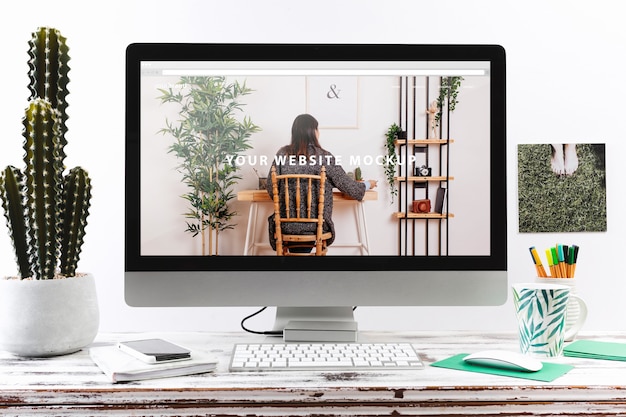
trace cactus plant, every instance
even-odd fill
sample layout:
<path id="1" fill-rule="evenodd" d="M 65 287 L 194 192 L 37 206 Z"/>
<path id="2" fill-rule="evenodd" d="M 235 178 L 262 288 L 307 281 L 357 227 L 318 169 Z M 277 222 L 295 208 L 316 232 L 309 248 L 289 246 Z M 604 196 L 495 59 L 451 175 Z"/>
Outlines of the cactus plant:
<path id="1" fill-rule="evenodd" d="M 87 172 L 80 167 L 73 168 L 64 176 L 64 166 L 66 138 L 67 105 L 69 61 L 68 49 L 65 38 L 54 28 L 40 28 L 34 33 L 29 45 L 29 74 L 31 94 L 23 123 L 25 169 L 21 171 L 10 165 L 0 175 L 0 196 L 16 255 L 20 278 L 53 279 L 58 271 L 62 276 L 74 276 L 82 246 L 91 195 L 91 183 Z"/>
<path id="2" fill-rule="evenodd" d="M 362 172 L 360 167 L 356 167 L 354 171 L 355 180 L 358 181 L 363 181 Z"/>

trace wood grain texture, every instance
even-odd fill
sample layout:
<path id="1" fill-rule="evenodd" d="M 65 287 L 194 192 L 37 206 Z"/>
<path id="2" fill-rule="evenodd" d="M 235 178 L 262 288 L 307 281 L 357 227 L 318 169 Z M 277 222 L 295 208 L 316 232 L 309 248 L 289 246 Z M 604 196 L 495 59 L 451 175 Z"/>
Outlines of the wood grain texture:
<path id="1" fill-rule="evenodd" d="M 237 197 L 238 201 L 257 202 L 264 202 L 268 203 L 273 202 L 266 190 L 242 190 L 237 193 Z M 338 190 L 333 190 L 333 200 L 336 201 L 355 201 L 354 199 Z M 378 198 L 378 192 L 373 190 L 369 190 L 364 193 L 363 201 L 376 201 Z"/>
<path id="2" fill-rule="evenodd" d="M 50 359 L 27 359 L 0 352 L 0 416 L 56 415 L 98 415 L 115 416 L 156 415 L 164 416 L 249 415 L 272 416 L 297 415 L 410 415 L 418 416 L 519 415 L 553 416 L 558 415 L 598 415 L 609 416 L 626 415 L 626 362 L 620 362 L 571 358 L 556 358 L 555 362 L 572 364 L 576 367 L 567 374 L 551 383 L 546 383 L 430 367 L 430 363 L 459 353 L 490 349 L 518 349 L 515 334 L 449 333 L 363 333 L 361 341 L 408 341 L 416 347 L 426 365 L 425 369 L 414 371 L 361 371 L 333 372 L 323 371 L 255 373 L 229 373 L 228 364 L 233 344 L 267 339 L 242 333 L 105 334 L 98 337 L 94 345 L 111 345 L 118 341 L 142 337 L 162 337 L 191 348 L 212 352 L 219 361 L 216 373 L 118 384 L 112 384 L 89 359 L 87 351 Z M 626 333 L 584 333 L 578 338 L 585 338 L 626 343 Z"/>

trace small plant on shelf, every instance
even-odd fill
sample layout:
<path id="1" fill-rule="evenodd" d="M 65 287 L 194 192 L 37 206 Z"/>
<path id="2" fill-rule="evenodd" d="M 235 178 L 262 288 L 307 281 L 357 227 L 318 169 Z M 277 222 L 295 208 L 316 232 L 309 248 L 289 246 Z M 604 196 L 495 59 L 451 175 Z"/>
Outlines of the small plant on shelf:
<path id="1" fill-rule="evenodd" d="M 394 198 L 398 192 L 395 180 L 396 173 L 396 169 L 398 162 L 398 157 L 396 149 L 396 143 L 397 139 L 404 135 L 402 130 L 395 122 L 389 128 L 385 136 L 386 137 L 385 146 L 387 154 L 383 164 L 386 179 L 390 189 L 390 193 L 393 204 Z"/>
<path id="2" fill-rule="evenodd" d="M 443 112 L 443 108 L 447 101 L 449 111 L 453 113 L 458 103 L 458 98 L 459 90 L 464 77 L 458 76 L 451 76 L 449 77 L 442 77 L 439 91 L 439 95 L 437 99 L 437 105 L 439 110 L 435 116 L 435 122 L 437 127 L 440 124 Z"/>

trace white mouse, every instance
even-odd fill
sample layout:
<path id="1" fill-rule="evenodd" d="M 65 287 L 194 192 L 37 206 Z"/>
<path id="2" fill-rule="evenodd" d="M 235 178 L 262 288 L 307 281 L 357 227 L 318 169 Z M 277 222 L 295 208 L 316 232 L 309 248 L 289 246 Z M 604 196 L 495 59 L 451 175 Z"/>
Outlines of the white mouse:
<path id="1" fill-rule="evenodd" d="M 543 366 L 542 362 L 537 359 L 528 356 L 517 352 L 501 350 L 486 350 L 467 355 L 463 359 L 464 361 L 471 364 L 521 371 L 530 372 L 535 372 L 541 370 Z"/>

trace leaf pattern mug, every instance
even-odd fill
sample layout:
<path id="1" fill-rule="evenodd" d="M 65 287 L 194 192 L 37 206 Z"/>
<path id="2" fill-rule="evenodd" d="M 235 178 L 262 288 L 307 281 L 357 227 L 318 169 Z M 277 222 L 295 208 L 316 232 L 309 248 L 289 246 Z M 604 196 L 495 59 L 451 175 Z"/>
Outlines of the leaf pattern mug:
<path id="1" fill-rule="evenodd" d="M 538 357 L 554 357 L 562 355 L 564 343 L 572 334 L 576 334 L 584 323 L 587 313 L 587 307 L 584 301 L 576 295 L 571 293 L 569 286 L 557 284 L 529 283 L 513 284 L 513 298 L 518 324 L 520 347 L 522 353 Z M 570 299 L 578 301 L 581 313 L 576 323 L 566 330 L 567 306 Z"/>
<path id="2" fill-rule="evenodd" d="M 570 330 L 578 321 L 581 314 L 587 314 L 586 310 L 581 311 L 579 301 L 571 296 L 573 294 L 578 295 L 577 286 L 577 278 L 546 278 L 542 277 L 535 280 L 535 282 L 544 283 L 548 283 L 568 286 L 570 290 L 570 299 L 568 303 L 565 329 L 567 337 L 565 338 L 565 342 L 570 342 L 574 340 L 577 334 L 570 331 Z"/>

